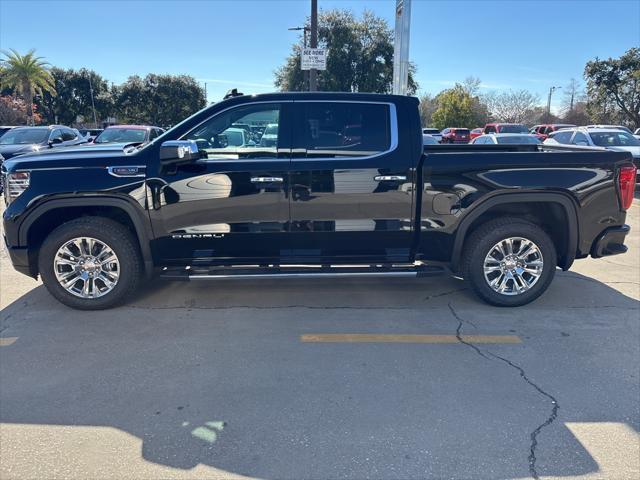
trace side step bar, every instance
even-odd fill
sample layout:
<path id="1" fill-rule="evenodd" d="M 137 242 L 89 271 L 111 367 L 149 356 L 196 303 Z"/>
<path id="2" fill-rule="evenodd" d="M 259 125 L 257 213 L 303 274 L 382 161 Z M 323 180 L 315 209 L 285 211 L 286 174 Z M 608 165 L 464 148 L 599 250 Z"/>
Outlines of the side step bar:
<path id="1" fill-rule="evenodd" d="M 212 280 L 245 279 L 312 278 L 333 278 L 420 277 L 439 275 L 447 272 L 443 267 L 419 264 L 418 265 L 362 266 L 274 266 L 262 267 L 258 266 L 252 267 L 241 266 L 235 267 L 187 267 L 181 268 L 173 267 L 164 267 L 161 272 L 161 277 L 173 280 Z"/>

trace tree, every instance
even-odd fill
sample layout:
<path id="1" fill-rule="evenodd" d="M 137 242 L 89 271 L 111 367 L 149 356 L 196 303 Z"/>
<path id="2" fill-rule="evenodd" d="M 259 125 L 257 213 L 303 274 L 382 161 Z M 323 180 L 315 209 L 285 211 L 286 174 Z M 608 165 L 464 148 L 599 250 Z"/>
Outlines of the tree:
<path id="1" fill-rule="evenodd" d="M 82 124 L 94 124 L 93 107 L 95 105 L 97 123 L 109 116 L 113 115 L 114 105 L 108 82 L 95 71 L 86 69 L 75 70 L 53 67 L 50 72 L 53 78 L 56 91 L 55 97 L 45 92 L 38 101 L 45 120 L 49 123 L 75 124 L 78 116 L 84 117 Z M 93 88 L 93 103 L 92 96 L 91 88 Z"/>
<path id="2" fill-rule="evenodd" d="M 431 95 L 427 93 L 420 97 L 419 109 L 421 121 L 423 126 L 431 126 L 433 113 L 437 110 L 438 106 L 435 98 Z"/>
<path id="3" fill-rule="evenodd" d="M 184 75 L 162 75 L 150 74 L 143 78 L 136 76 L 129 77 L 126 82 L 117 88 L 115 94 L 115 102 L 117 106 L 117 114 L 119 122 L 142 123 L 167 127 L 175 124 L 199 110 L 206 105 L 204 91 L 193 77 Z"/>
<path id="4" fill-rule="evenodd" d="M 327 49 L 327 70 L 318 72 L 318 89 L 329 91 L 388 93 L 392 91 L 393 75 L 393 52 L 394 48 L 393 33 L 384 19 L 377 17 L 371 12 L 365 11 L 360 21 L 352 13 L 346 10 L 335 9 L 328 11 L 321 11 L 318 18 L 318 46 Z M 292 51 L 284 65 L 275 71 L 275 84 L 281 91 L 301 91 L 306 90 L 300 57 L 303 46 L 301 41 L 292 46 Z M 412 63 L 409 70 L 408 89 L 411 95 L 417 90 L 417 84 L 414 78 L 416 68 Z"/>
<path id="5" fill-rule="evenodd" d="M 436 96 L 437 110 L 433 113 L 431 123 L 435 128 L 442 129 L 449 127 L 462 127 L 473 128 L 479 123 L 476 117 L 475 104 L 477 97 L 473 97 L 466 91 L 462 85 L 456 84 L 453 88 L 442 91 Z"/>
<path id="6" fill-rule="evenodd" d="M 587 89 L 589 97 L 590 110 L 600 118 L 603 114 L 615 115 L 614 111 L 619 110 L 620 117 L 626 123 L 632 123 L 636 128 L 640 127 L 640 48 L 635 47 L 630 49 L 619 58 L 610 58 L 606 60 L 596 59 L 587 63 L 585 67 L 584 76 L 587 83 Z"/>
<path id="7" fill-rule="evenodd" d="M 35 50 L 31 50 L 24 55 L 22 55 L 12 48 L 10 51 L 2 51 L 3 55 L 6 57 L 0 70 L 0 86 L 14 89 L 14 91 L 22 96 L 26 102 L 27 112 L 29 123 L 34 124 L 33 111 L 33 102 L 35 95 L 45 92 L 55 95 L 55 89 L 53 79 L 48 69 L 49 64 L 43 60 L 43 58 L 35 55 Z"/>
<path id="8" fill-rule="evenodd" d="M 535 109 L 539 102 L 538 96 L 526 90 L 522 89 L 517 91 L 511 90 L 499 93 L 493 92 L 484 96 L 489 111 L 492 117 L 501 122 L 518 123 L 523 123 L 526 119 L 531 117 Z"/>
<path id="9" fill-rule="evenodd" d="M 2 95 L 0 98 L 0 125 L 18 125 L 27 124 L 30 120 L 27 114 L 27 105 L 24 100 L 10 95 Z M 42 119 L 39 113 L 37 113 L 34 108 L 33 113 L 33 120 L 35 124 L 39 124 Z"/>
<path id="10" fill-rule="evenodd" d="M 584 100 L 584 92 L 581 85 L 579 81 L 572 77 L 569 83 L 564 89 L 563 92 L 563 101 L 562 110 L 565 115 L 570 115 L 573 110 L 578 102 Z"/>

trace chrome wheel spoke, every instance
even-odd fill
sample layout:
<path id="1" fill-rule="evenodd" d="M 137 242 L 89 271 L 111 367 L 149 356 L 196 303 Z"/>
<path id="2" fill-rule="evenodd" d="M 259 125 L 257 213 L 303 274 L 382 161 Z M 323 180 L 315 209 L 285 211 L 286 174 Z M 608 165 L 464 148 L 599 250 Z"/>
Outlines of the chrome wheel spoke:
<path id="1" fill-rule="evenodd" d="M 537 283 L 543 273 L 544 263 L 542 253 L 540 249 L 532 240 L 521 237 L 508 237 L 498 242 L 490 249 L 485 258 L 483 268 L 485 279 L 491 289 L 501 294 L 510 296 L 519 295 L 528 291 Z M 498 260 L 497 255 L 503 256 Z"/>
<path id="2" fill-rule="evenodd" d="M 58 249 L 54 258 L 54 272 L 59 283 L 68 293 L 81 298 L 96 298 L 108 294 L 118 284 L 120 268 L 119 260 L 114 250 L 102 241 L 91 237 L 77 237 L 67 242 Z"/>

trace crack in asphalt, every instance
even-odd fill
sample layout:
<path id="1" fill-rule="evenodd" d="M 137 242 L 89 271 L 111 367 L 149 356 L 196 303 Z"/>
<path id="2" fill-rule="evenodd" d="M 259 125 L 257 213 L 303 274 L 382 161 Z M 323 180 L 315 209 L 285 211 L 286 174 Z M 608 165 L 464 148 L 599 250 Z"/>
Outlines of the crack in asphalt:
<path id="1" fill-rule="evenodd" d="M 550 414 L 545 421 L 535 428 L 530 434 L 530 452 L 528 458 L 530 474 L 534 480 L 539 480 L 539 475 L 536 466 L 537 461 L 536 452 L 538 445 L 538 436 L 543 429 L 553 423 L 556 419 L 558 415 L 558 411 L 560 407 L 555 397 L 543 389 L 529 378 L 524 369 L 506 358 L 489 351 L 482 351 L 479 347 L 472 343 L 465 341 L 461 335 L 461 330 L 464 323 L 469 323 L 458 314 L 450 302 L 448 306 L 454 318 L 459 322 L 456 331 L 456 336 L 459 342 L 472 348 L 482 357 L 488 360 L 495 359 L 500 361 L 512 368 L 518 371 L 521 378 L 538 392 L 542 395 L 550 400 L 553 406 Z"/>

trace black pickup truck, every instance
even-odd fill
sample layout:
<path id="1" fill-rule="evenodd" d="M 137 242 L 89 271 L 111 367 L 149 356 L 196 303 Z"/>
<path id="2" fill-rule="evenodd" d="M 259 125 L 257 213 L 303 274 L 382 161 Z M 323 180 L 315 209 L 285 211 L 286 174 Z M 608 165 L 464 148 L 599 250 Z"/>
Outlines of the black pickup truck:
<path id="1" fill-rule="evenodd" d="M 387 95 L 324 93 L 280 93 L 251 96 L 236 95 L 197 113 L 145 146 L 115 146 L 45 150 L 4 162 L 6 209 L 4 213 L 5 242 L 16 270 L 33 277 L 40 275 L 51 294 L 66 305 L 82 309 L 108 308 L 124 301 L 143 279 L 157 274 L 176 279 L 272 278 L 276 277 L 421 276 L 447 271 L 464 278 L 482 299 L 497 306 L 523 306 L 541 295 L 553 279 L 556 268 L 569 269 L 575 258 L 598 257 L 623 253 L 626 233 L 625 214 L 633 199 L 636 172 L 630 154 L 589 149 L 530 145 L 468 145 L 423 147 L 417 98 Z"/>

